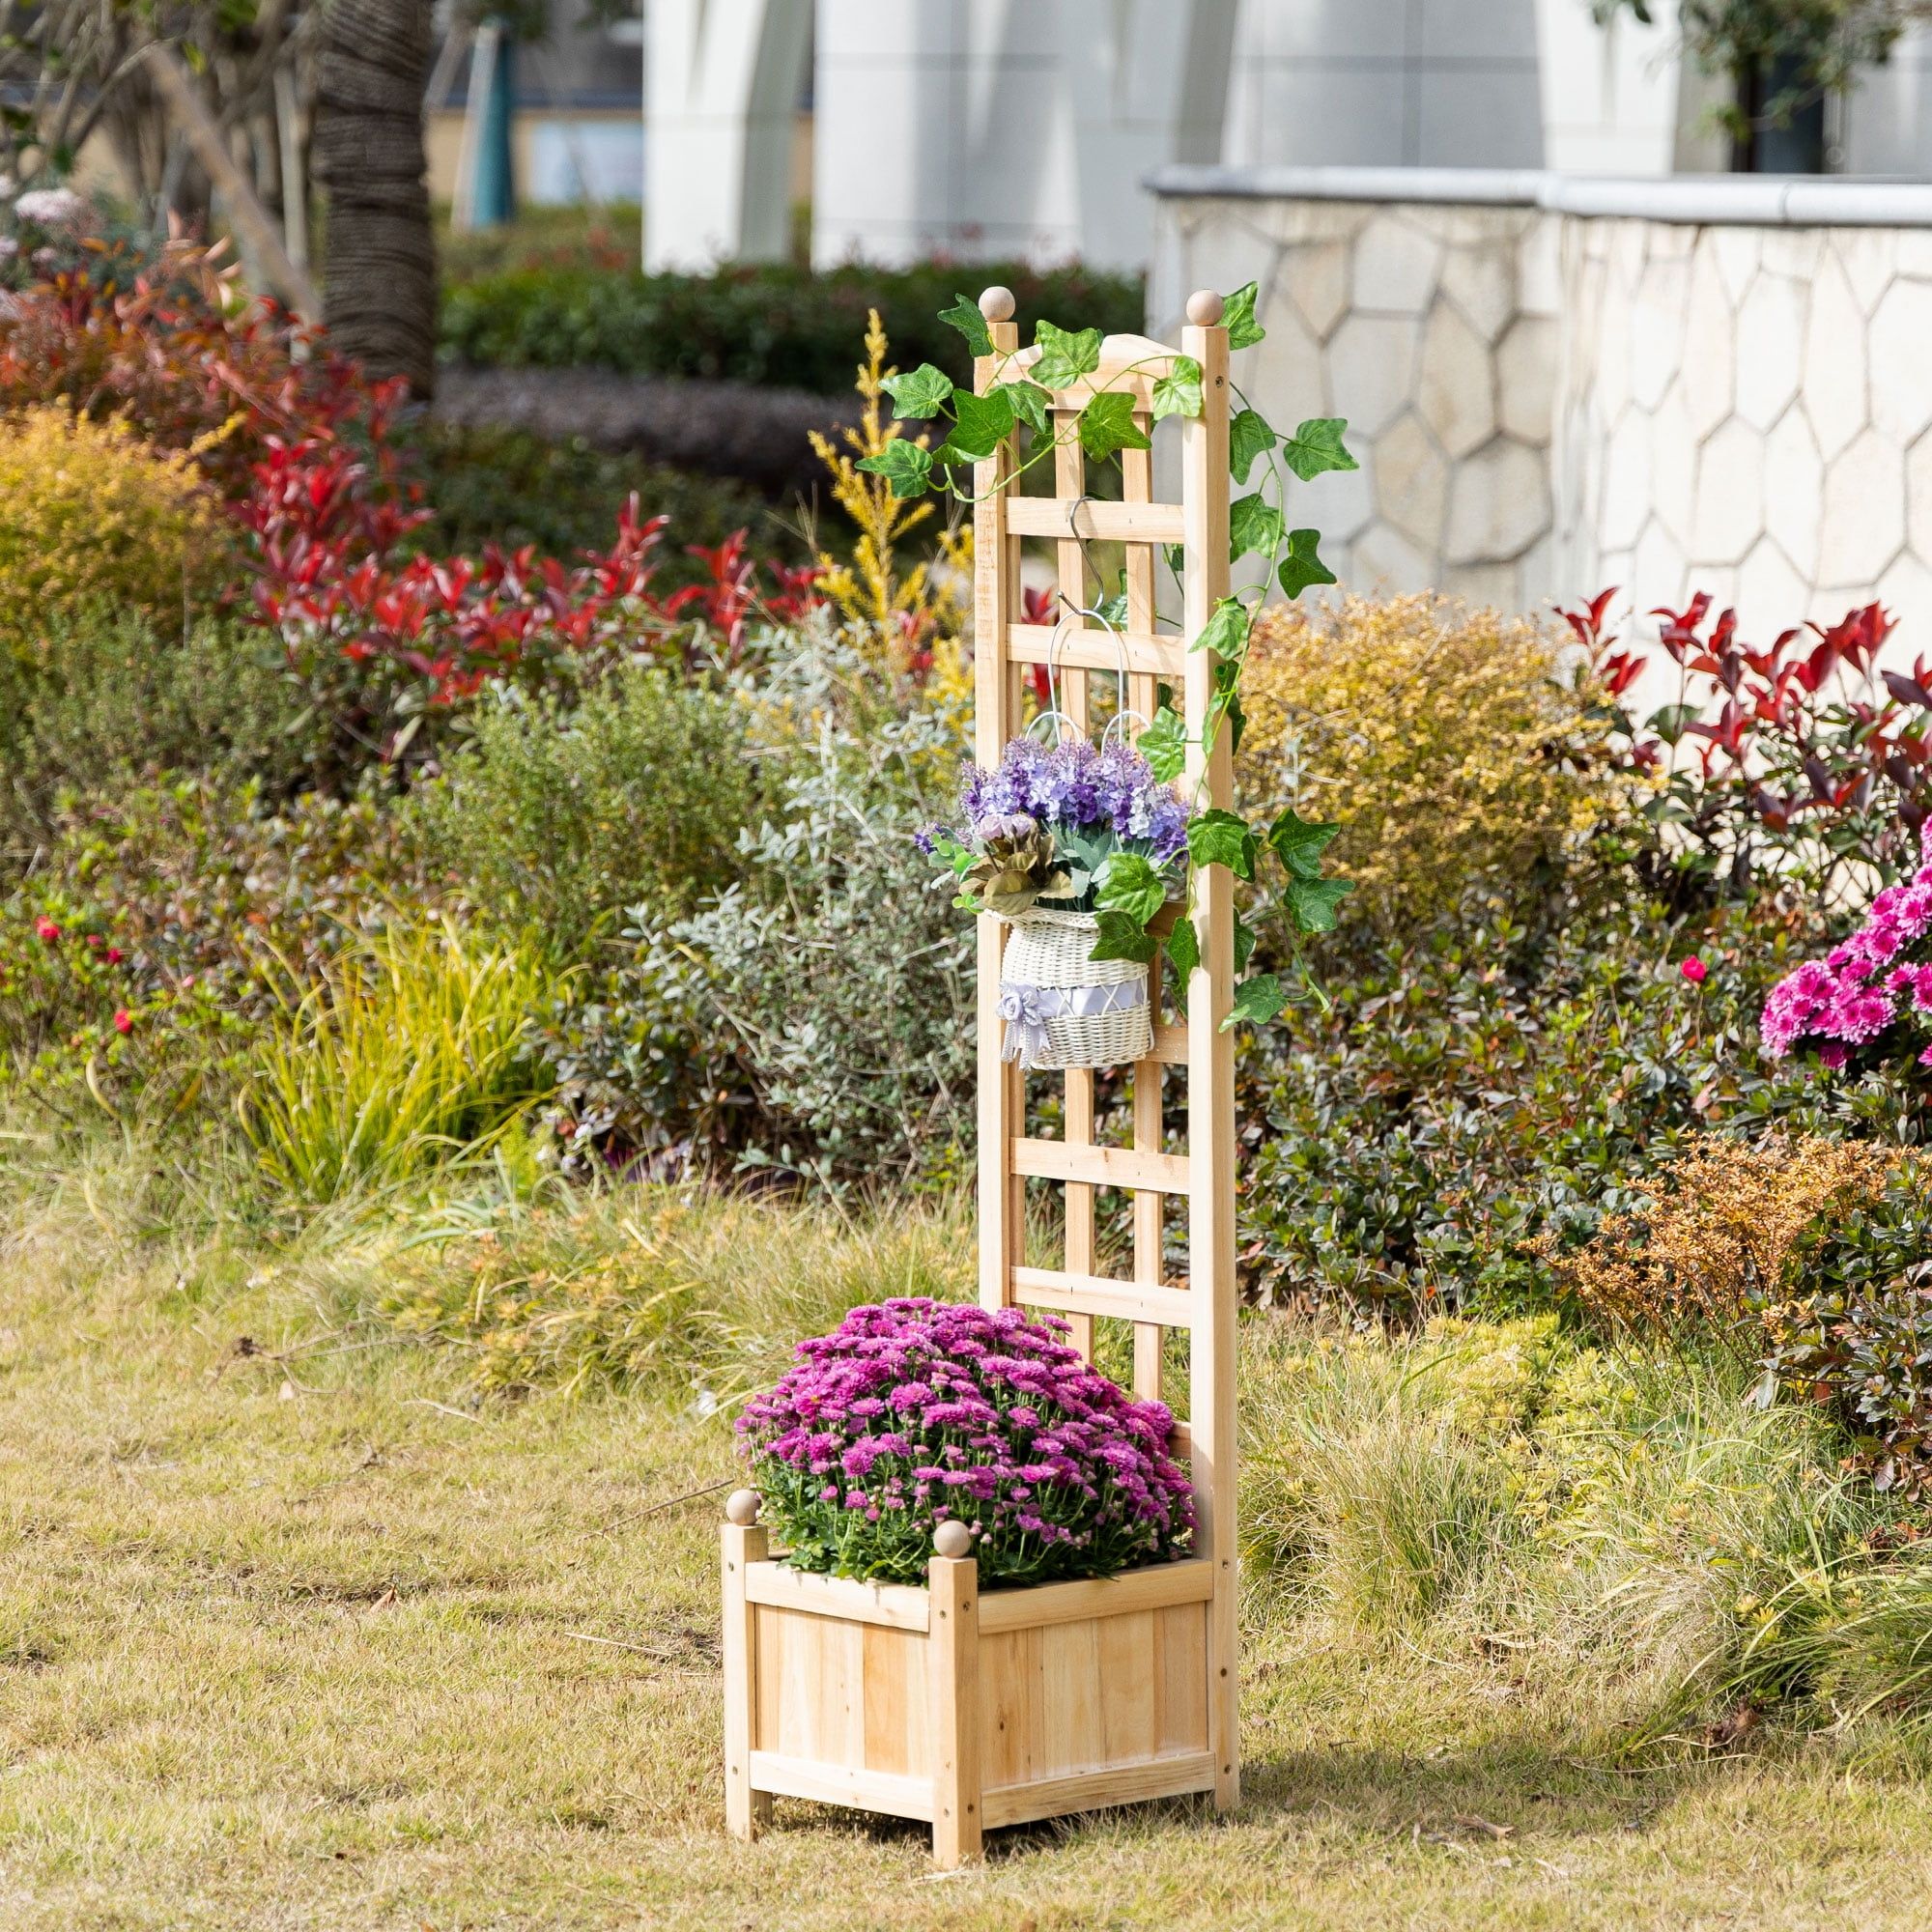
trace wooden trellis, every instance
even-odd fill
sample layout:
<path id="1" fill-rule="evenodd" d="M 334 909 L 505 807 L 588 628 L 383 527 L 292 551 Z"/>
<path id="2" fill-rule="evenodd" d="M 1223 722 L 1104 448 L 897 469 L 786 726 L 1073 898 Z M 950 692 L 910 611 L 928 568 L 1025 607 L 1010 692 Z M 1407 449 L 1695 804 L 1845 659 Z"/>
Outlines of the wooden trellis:
<path id="1" fill-rule="evenodd" d="M 1235 1122 L 1233 1036 L 1220 1029 L 1233 1002 L 1233 876 L 1217 867 L 1198 868 L 1194 913 L 1202 952 L 1178 1021 L 1162 1019 L 1161 961 L 1153 968 L 1154 1049 L 1131 1069 L 1132 1147 L 1096 1146 L 1092 1070 L 1031 1077 L 1065 1079 L 1064 1141 L 1027 1135 L 1025 1073 L 1002 1058 L 1001 958 L 1009 928 L 989 915 L 980 921 L 978 970 L 980 1297 L 987 1307 L 1016 1303 L 1064 1313 L 1089 1353 L 1095 1317 L 1132 1321 L 1135 1394 L 1162 1398 L 1165 1331 L 1179 1328 L 1188 1336 L 1188 1421 L 1182 1446 L 1192 1466 L 1208 1605 L 1206 1651 L 1208 1736 L 1216 1803 L 1232 1805 L 1238 1794 L 1235 1487 L 1236 1417 Z M 1151 450 L 1122 451 L 1123 501 L 1095 501 L 1086 495 L 1085 458 L 1070 418 L 1099 391 L 1119 388 L 1133 397 L 1136 427 L 1150 432 L 1152 384 L 1171 368 L 1175 351 L 1138 334 L 1106 337 L 1097 370 L 1052 400 L 1059 427 L 1054 496 L 1045 499 L 998 487 L 1018 463 L 1017 437 L 976 469 L 976 756 L 991 769 L 1020 726 L 1024 668 L 1055 657 L 1066 669 L 1063 706 L 1078 724 L 1088 724 L 1089 671 L 1116 669 L 1120 646 L 1099 627 L 1065 631 L 1022 620 L 1020 539 L 1056 538 L 1061 611 L 1092 602 L 1082 538 L 1123 544 L 1130 710 L 1151 720 L 1161 684 L 1182 711 L 1190 746 L 1183 789 L 1203 807 L 1233 807 L 1230 731 L 1210 729 L 1214 656 L 1187 649 L 1230 586 L 1229 351 L 1220 297 L 1206 291 L 1190 298 L 1179 351 L 1202 369 L 1202 413 L 1180 419 L 1180 502 L 1154 501 Z M 1032 1177 L 1065 1183 L 1065 1255 L 1060 1270 L 1026 1264 L 1025 1181 Z M 1094 1196 L 1100 1186 L 1132 1192 L 1133 1279 L 1096 1273 Z M 976 363 L 977 390 L 1012 378 L 1017 340 L 1010 295 L 995 288 L 980 299 L 996 354 Z M 1179 545 L 1183 618 L 1179 635 L 1156 630 L 1155 586 L 1160 548 Z M 1185 1204 L 1186 1287 L 1170 1284 L 1164 1266 L 1164 1203 Z M 1168 1073 L 1184 1082 L 1185 1153 L 1165 1151 Z"/>
<path id="2" fill-rule="evenodd" d="M 1098 1318 L 1132 1322 L 1135 1392 L 1161 1397 L 1166 1332 L 1188 1338 L 1188 1421 L 1179 1448 L 1192 1468 L 1199 1528 L 1194 1555 L 1114 1577 L 981 1593 L 963 1525 L 941 1524 L 925 1589 L 803 1574 L 772 1560 L 753 1492 L 732 1497 L 723 1536 L 726 1810 L 731 1830 L 749 1838 L 768 1820 L 774 1794 L 823 1800 L 929 1822 L 942 1867 L 978 1856 L 984 1829 L 1122 1803 L 1204 1791 L 1224 1807 L 1238 1799 L 1235 1490 L 1234 1111 L 1232 1037 L 1219 1030 L 1233 992 L 1232 878 L 1223 867 L 1198 869 L 1194 913 L 1202 952 L 1179 1019 L 1163 1019 L 1156 967 L 1153 1051 L 1132 1067 L 1132 1146 L 1097 1144 L 1092 1070 L 1028 1075 L 1002 1059 L 1001 967 L 1008 927 L 982 916 L 979 936 L 980 1282 L 982 1301 L 1064 1312 L 1089 1352 Z M 1127 392 L 1139 427 L 1151 429 L 1152 387 L 1178 353 L 1139 335 L 1107 337 L 1095 372 L 1051 398 L 1061 441 L 1051 498 L 997 487 L 1019 464 L 1016 436 L 976 469 L 977 756 L 991 768 L 1020 726 L 1024 671 L 1047 661 L 1056 626 L 1023 621 L 1019 568 L 1022 538 L 1055 540 L 1061 587 L 1071 605 L 1088 605 L 1083 539 L 1124 544 L 1129 708 L 1151 719 L 1161 684 L 1180 705 L 1192 748 L 1183 781 L 1201 807 L 1231 804 L 1229 731 L 1208 732 L 1214 658 L 1187 648 L 1229 587 L 1229 392 L 1221 298 L 1191 298 L 1180 351 L 1202 369 L 1202 414 L 1179 420 L 1181 502 L 1154 501 L 1151 452 L 1125 451 L 1123 501 L 1090 500 L 1072 417 L 1100 390 Z M 1120 644 L 1097 625 L 1061 636 L 1065 711 L 1087 723 L 1090 673 L 1117 668 Z M 1028 1179 L 1065 1186 L 1065 1249 L 1060 1268 L 1030 1266 L 1023 1247 Z M 1094 1197 L 1102 1187 L 1133 1195 L 1131 1279 L 1099 1275 Z M 1019 374 L 1011 295 L 995 288 L 980 298 L 996 353 L 976 365 L 979 390 Z M 1065 1080 L 1064 1139 L 1026 1133 L 1027 1078 Z M 1178 635 L 1156 627 L 1156 547 L 1180 546 L 1183 618 Z M 1175 1200 L 1185 1211 L 1185 1286 L 1165 1272 L 1164 1208 Z M 1167 1149 L 1168 1077 L 1185 1083 L 1183 1153 Z"/>

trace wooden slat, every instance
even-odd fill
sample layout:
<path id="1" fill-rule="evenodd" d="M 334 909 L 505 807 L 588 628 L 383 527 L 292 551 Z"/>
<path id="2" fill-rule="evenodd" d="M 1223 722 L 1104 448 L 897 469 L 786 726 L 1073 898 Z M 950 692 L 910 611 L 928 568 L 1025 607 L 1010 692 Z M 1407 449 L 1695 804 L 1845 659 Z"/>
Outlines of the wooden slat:
<path id="1" fill-rule="evenodd" d="M 980 1605 L 980 1630 L 985 1634 L 1029 1629 L 1081 1618 L 1112 1616 L 1209 1600 L 1213 1589 L 1212 1566 L 1203 1559 L 1191 1558 L 1129 1571 L 1119 1576 L 985 1593 Z"/>
<path id="2" fill-rule="evenodd" d="M 1188 985 L 1188 1142 L 1192 1179 L 1188 1197 L 1189 1290 L 1203 1304 L 1190 1345 L 1190 1401 L 1198 1549 L 1215 1566 L 1216 1587 L 1208 1615 L 1208 1746 L 1215 1758 L 1215 1802 L 1223 1809 L 1238 1802 L 1238 1685 L 1236 1552 L 1236 1341 L 1235 1139 L 1233 1035 L 1221 1029 L 1233 999 L 1233 880 L 1225 867 L 1208 867 L 1196 871 L 1194 915 L 1203 957 Z M 1222 327 L 1188 326 L 1182 349 L 1202 366 L 1202 414 L 1183 419 L 1181 463 L 1185 510 L 1183 631 L 1197 637 L 1229 585 L 1229 407 L 1227 332 Z M 1200 806 L 1230 807 L 1233 799 L 1231 735 L 1225 722 L 1207 746 L 1214 669 L 1209 653 L 1193 653 L 1185 675 L 1185 717 L 1191 744 L 1184 777 Z"/>
<path id="3" fill-rule="evenodd" d="M 746 1574 L 745 1594 L 750 1603 L 847 1621 L 921 1633 L 928 1629 L 928 1592 L 913 1586 L 871 1583 L 795 1570 L 778 1563 L 766 1562 L 753 1565 Z"/>
<path id="4" fill-rule="evenodd" d="M 982 1804 L 985 1827 L 992 1829 L 1115 1804 L 1150 1801 L 1211 1789 L 1215 1780 L 1213 1756 L 1207 1752 L 1193 1752 L 1023 1784 L 996 1787 L 983 1793 Z"/>
<path id="5" fill-rule="evenodd" d="M 933 1815 L 933 1786 L 929 1779 L 760 1751 L 751 1752 L 752 1779 L 760 1791 L 853 1807 L 927 1822 Z"/>
<path id="6" fill-rule="evenodd" d="M 1085 1182 L 1069 1182 L 1065 1189 L 1064 1213 L 1065 1264 L 1070 1272 L 1092 1273 L 1095 1265 L 1096 1243 L 1094 1189 Z M 1070 1146 L 1091 1147 L 1094 1140 L 1094 1088 L 1092 1068 L 1069 1068 L 1065 1075 L 1065 1137 Z M 1062 611 L 1071 611 L 1090 604 L 1085 555 L 1082 543 L 1065 536 L 1055 545 Z M 1059 699 L 1068 719 L 1083 735 L 1091 734 L 1090 679 L 1087 669 L 1069 664 L 1058 671 Z M 1085 488 L 1085 457 L 1076 437 L 1064 435 L 1055 447 L 1055 490 L 1064 498 L 1076 499 Z M 1092 1361 L 1094 1336 L 1091 1315 L 1068 1310 L 1070 1339 L 1087 1360 Z"/>
<path id="7" fill-rule="evenodd" d="M 1160 1065 L 1186 1066 L 1189 1056 L 1189 1045 L 1187 1030 L 1185 1025 L 1156 1022 L 1153 1031 L 1153 1046 L 1149 1058 Z"/>
<path id="8" fill-rule="evenodd" d="M 1142 1190 L 1133 1195 L 1133 1258 L 1135 1282 L 1146 1290 L 1164 1282 L 1164 1202 L 1158 1193 Z M 1136 1064 L 1132 1073 L 1133 1145 L 1138 1152 L 1163 1151 L 1162 1065 L 1151 1056 Z M 1164 1332 L 1159 1326 L 1136 1324 L 1133 1346 L 1133 1389 L 1142 1400 L 1159 1400 L 1163 1391 Z M 1157 958 L 1150 990 L 1158 1010 L 1158 971 L 1161 963 Z"/>
<path id="9" fill-rule="evenodd" d="M 1186 1157 L 1106 1147 L 1075 1148 L 1065 1143 L 1019 1136 L 1010 1142 L 1009 1157 L 1012 1170 L 1020 1176 L 1084 1182 L 1125 1189 L 1146 1188 L 1172 1194 L 1189 1194 L 1191 1186 L 1190 1164 Z"/>
<path id="10" fill-rule="evenodd" d="M 1014 1299 L 1021 1305 L 1080 1314 L 1086 1317 L 1111 1317 L 1159 1326 L 1191 1327 L 1195 1321 L 1195 1304 L 1188 1291 L 1122 1281 L 1086 1272 L 1063 1271 L 1023 1266 L 1013 1269 Z M 1137 1197 L 1159 1202 L 1158 1194 Z"/>
<path id="11" fill-rule="evenodd" d="M 722 1571 L 724 1610 L 723 1648 L 726 1823 L 731 1835 L 750 1840 L 771 1820 L 770 1789 L 758 1786 L 753 1769 L 758 1659 L 753 1611 L 748 1595 L 748 1577 L 767 1557 L 768 1532 L 760 1525 L 743 1526 L 728 1522 L 723 1526 Z"/>
<path id="12" fill-rule="evenodd" d="M 1092 499 L 1084 500 L 1009 495 L 1006 498 L 1007 527 L 1016 535 L 1060 539 L 1074 536 L 1095 540 L 1171 544 L 1183 542 L 1185 530 L 1182 506 L 1164 503 L 1134 504 Z"/>
<path id="13" fill-rule="evenodd" d="M 1120 642 L 1100 628 L 1068 624 L 1054 644 L 1056 626 L 1014 623 L 1009 627 L 1007 649 L 1015 663 L 1045 664 L 1051 654 L 1056 666 L 1117 672 L 1123 644 L 1133 681 L 1162 678 L 1178 690 L 1184 677 L 1187 650 L 1180 637 L 1129 630 L 1121 634 Z"/>
<path id="14" fill-rule="evenodd" d="M 977 991 L 978 1141 L 981 1152 L 978 1173 L 980 1294 L 983 1305 L 1001 1306 L 1011 1264 L 1022 1258 L 1024 1196 L 1005 1154 L 1009 1141 L 1023 1124 L 1024 1086 L 1018 1066 L 1002 1060 L 1003 1022 L 998 1011 L 1002 957 L 1009 928 L 987 914 L 979 920 Z M 975 604 L 976 756 L 982 767 L 993 769 L 1020 724 L 1019 669 L 1009 654 L 1006 633 L 1019 611 L 1019 543 L 1009 527 L 1008 514 L 1015 493 L 1000 486 L 1017 465 L 1016 437 L 975 467 Z M 1004 359 L 1017 348 L 1017 328 L 1010 321 L 988 324 L 994 355 L 975 360 L 975 383 L 981 393 L 1008 372 Z"/>

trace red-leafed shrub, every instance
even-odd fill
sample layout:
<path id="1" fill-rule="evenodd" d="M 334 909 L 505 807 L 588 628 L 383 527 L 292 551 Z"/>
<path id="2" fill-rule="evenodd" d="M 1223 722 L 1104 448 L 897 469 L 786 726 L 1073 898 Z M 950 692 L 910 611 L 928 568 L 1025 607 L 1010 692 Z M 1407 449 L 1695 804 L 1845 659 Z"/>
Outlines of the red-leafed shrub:
<path id="1" fill-rule="evenodd" d="M 401 385 L 368 383 L 320 338 L 241 290 L 214 251 L 175 241 L 150 263 L 107 243 L 46 282 L 9 296 L 0 317 L 0 410 L 57 400 L 80 412 L 117 414 L 162 447 L 187 450 L 227 499 L 243 531 L 247 580 L 231 587 L 233 601 L 277 636 L 307 700 L 332 723 L 337 758 L 350 765 L 423 749 L 422 725 L 499 680 L 540 685 L 558 659 L 646 657 L 676 665 L 736 657 L 753 615 L 794 618 L 816 601 L 812 571 L 780 570 L 764 581 L 741 531 L 698 556 L 708 575 L 697 583 L 664 591 L 653 582 L 666 519 L 644 519 L 635 498 L 616 512 L 614 543 L 572 565 L 524 550 L 444 557 L 415 554 L 410 539 L 427 519 L 396 432 Z"/>
<path id="2" fill-rule="evenodd" d="M 1655 777 L 1644 810 L 1663 833 L 1663 848 L 1680 870 L 1744 889 L 1762 860 L 1830 895 L 1849 868 L 1870 867 L 1889 883 L 1917 864 L 1918 833 L 1932 809 L 1932 668 L 1920 658 L 1909 674 L 1877 662 L 1895 624 L 1877 602 L 1851 611 L 1835 625 L 1788 628 L 1763 648 L 1743 639 L 1735 613 L 1700 592 L 1681 612 L 1660 608 L 1658 643 L 1623 642 L 1605 627 L 1611 590 L 1576 611 L 1564 612 L 1613 709 L 1613 744 L 1631 768 Z M 1674 693 L 1639 723 L 1625 702 L 1647 673 L 1674 668 Z"/>

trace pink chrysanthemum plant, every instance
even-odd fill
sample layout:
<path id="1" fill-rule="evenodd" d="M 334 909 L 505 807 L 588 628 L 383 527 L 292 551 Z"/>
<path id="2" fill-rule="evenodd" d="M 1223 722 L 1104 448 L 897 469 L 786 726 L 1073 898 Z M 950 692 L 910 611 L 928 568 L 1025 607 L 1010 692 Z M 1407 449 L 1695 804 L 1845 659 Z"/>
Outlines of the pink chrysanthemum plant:
<path id="1" fill-rule="evenodd" d="M 1774 1060 L 1804 1051 L 1826 1069 L 1890 1065 L 1914 1056 L 1920 1067 L 1932 1063 L 1932 826 L 1921 837 L 1920 864 L 1910 880 L 1878 893 L 1860 929 L 1820 960 L 1808 961 L 1779 981 L 1767 998 L 1760 1024 L 1764 1049 Z"/>
<path id="2" fill-rule="evenodd" d="M 1067 1341 L 1065 1321 L 917 1297 L 854 1308 L 834 1333 L 799 1344 L 796 1362 L 770 1393 L 750 1401 L 738 1422 L 740 1443 L 771 1523 L 797 1568 L 880 1581 L 923 1582 L 939 1522 L 960 1520 L 970 1532 L 982 1586 L 1020 1585 L 1101 1576 L 1187 1554 L 1195 1526 L 1191 1489 L 1170 1453 L 1175 1422 L 1164 1405 L 1135 1400 L 1090 1366 Z"/>

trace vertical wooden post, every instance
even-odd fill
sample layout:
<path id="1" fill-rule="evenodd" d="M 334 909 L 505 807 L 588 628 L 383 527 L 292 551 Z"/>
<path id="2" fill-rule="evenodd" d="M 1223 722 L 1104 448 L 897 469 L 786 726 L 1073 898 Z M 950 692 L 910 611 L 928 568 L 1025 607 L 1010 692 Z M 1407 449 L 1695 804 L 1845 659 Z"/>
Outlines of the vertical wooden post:
<path id="1" fill-rule="evenodd" d="M 753 1746 L 753 1716 L 756 1706 L 754 1608 L 746 1598 L 746 1566 L 768 1558 L 768 1532 L 754 1521 L 758 1501 L 754 1492 L 740 1491 L 727 1499 L 728 1520 L 723 1528 L 723 1661 L 724 1691 L 725 1799 L 727 1830 L 738 1838 L 751 1840 L 771 1822 L 771 1795 L 754 1791 L 751 1782 L 751 1755 Z"/>
<path id="2" fill-rule="evenodd" d="M 1011 1268 L 1024 1255 L 1024 1186 L 1010 1172 L 1009 1141 L 1023 1128 L 1024 1082 L 1018 1067 L 1002 1060 L 1004 1025 L 997 1011 L 1006 928 L 998 919 L 982 913 L 978 922 L 978 1179 L 980 1298 L 986 1307 L 1004 1306 L 1011 1294 Z M 1007 533 L 1006 493 L 997 487 L 1017 462 L 1011 438 L 991 457 L 975 465 L 975 619 L 976 756 L 982 767 L 994 768 L 1018 724 L 1018 673 L 1007 655 L 1007 627 L 1016 613 L 1018 597 L 1018 543 Z M 1007 289 L 986 289 L 980 302 L 995 354 L 975 359 L 975 388 L 981 394 L 1009 372 L 1004 362 L 1018 347 L 1013 298 Z"/>
<path id="3" fill-rule="evenodd" d="M 1187 987 L 1190 1289 L 1199 1308 L 1190 1350 L 1190 1417 L 1200 1549 L 1216 1567 L 1208 1612 L 1208 1743 L 1215 1756 L 1217 1807 L 1238 1802 L 1238 1677 L 1235 1522 L 1236 1439 L 1236 1335 L 1234 1041 L 1221 1025 L 1231 1009 L 1233 986 L 1233 881 L 1226 867 L 1203 867 L 1197 872 L 1196 918 L 1202 957 Z M 1205 627 L 1230 583 L 1228 343 L 1221 297 L 1203 291 L 1189 298 L 1181 349 L 1202 367 L 1203 412 L 1183 422 L 1184 634 L 1191 641 Z M 1198 807 L 1232 807 L 1232 746 L 1226 720 L 1211 727 L 1215 658 L 1208 651 L 1190 651 L 1186 662 L 1185 705 L 1190 747 L 1185 779 Z M 1204 757 L 1204 736 L 1212 728 L 1212 752 Z"/>
<path id="4" fill-rule="evenodd" d="M 979 1731 L 979 1595 L 975 1558 L 936 1554 L 928 1564 L 929 1614 L 927 1647 L 929 1663 L 928 1709 L 933 1754 L 933 1858 L 938 1869 L 949 1870 L 978 1860 L 981 1853 L 980 1757 Z M 960 1525 L 941 1524 L 940 1540 Z"/>

